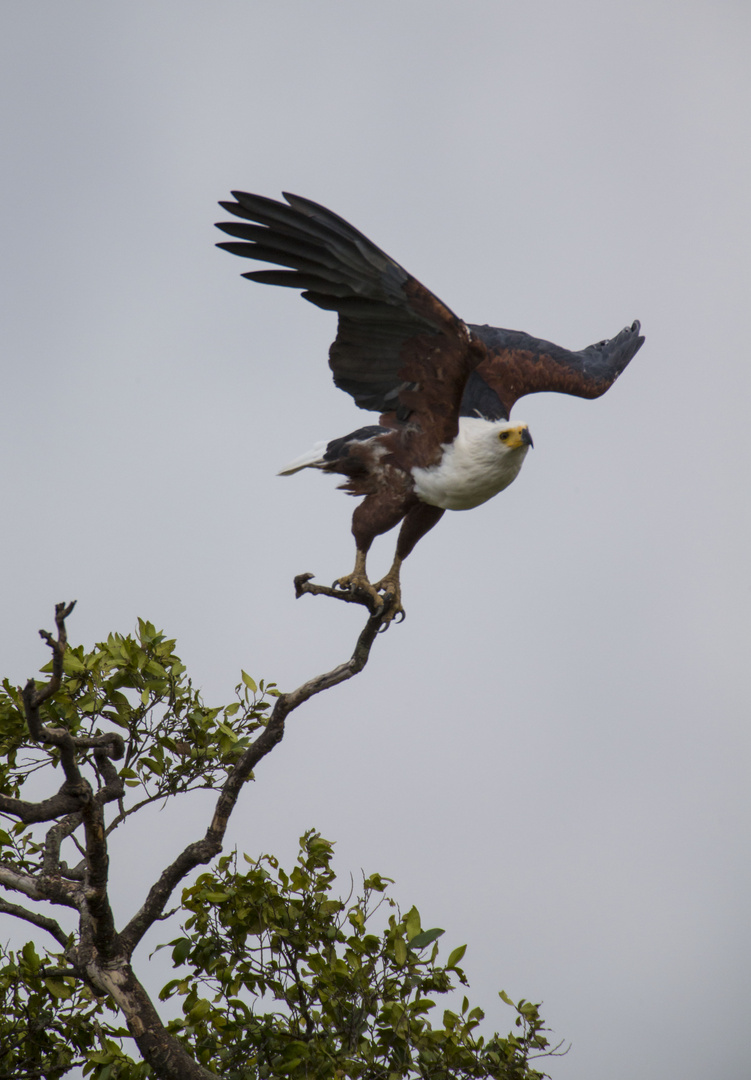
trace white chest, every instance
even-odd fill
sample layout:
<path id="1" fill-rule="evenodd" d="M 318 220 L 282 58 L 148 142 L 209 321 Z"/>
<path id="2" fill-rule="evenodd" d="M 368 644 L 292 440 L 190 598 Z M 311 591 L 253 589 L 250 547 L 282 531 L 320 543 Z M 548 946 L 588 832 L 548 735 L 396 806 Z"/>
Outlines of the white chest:
<path id="1" fill-rule="evenodd" d="M 426 503 L 446 509 L 459 510 L 471 509 L 487 501 L 509 485 L 519 473 L 528 449 L 527 444 L 511 450 L 499 438 L 500 433 L 510 426 L 507 422 L 461 417 L 459 433 L 453 443 L 445 446 L 442 459 L 438 464 L 425 468 L 416 467 L 411 470 L 417 495 Z"/>

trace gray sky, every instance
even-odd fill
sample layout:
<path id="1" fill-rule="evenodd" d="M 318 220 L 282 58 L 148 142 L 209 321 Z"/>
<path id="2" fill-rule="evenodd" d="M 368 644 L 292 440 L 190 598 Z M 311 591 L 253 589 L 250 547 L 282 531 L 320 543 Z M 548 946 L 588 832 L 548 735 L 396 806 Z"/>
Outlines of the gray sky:
<path id="1" fill-rule="evenodd" d="M 288 292 L 245 283 L 240 261 L 214 249 L 218 201 L 236 187 L 276 197 L 284 188 L 324 203 L 366 233 L 467 320 L 523 329 L 577 349 L 641 318 L 647 342 L 620 382 L 596 403 L 547 394 L 522 400 L 513 417 L 528 421 L 536 441 L 517 483 L 471 514 L 447 514 L 403 568 L 406 622 L 385 634 L 363 676 L 306 707 L 244 797 L 232 837 L 244 850 L 293 858 L 298 835 L 311 825 L 336 842 L 341 874 L 378 871 L 396 879 L 395 896 L 446 931 L 448 949 L 466 940 L 473 998 L 504 1032 L 511 1019 L 495 990 L 539 1001 L 556 1037 L 573 1042 L 570 1056 L 549 1065 L 555 1080 L 747 1078 L 749 970 L 749 667 L 748 354 L 751 13 L 744 2 L 421 2 L 85 2 L 4 5 L 0 18 L 3 260 L 2 674 L 20 683 L 46 660 L 36 628 L 51 625 L 54 601 L 78 598 L 69 634 L 88 645 L 144 616 L 169 632 L 210 704 L 229 701 L 241 667 L 289 688 L 346 658 L 363 618 L 341 603 L 292 595 L 292 576 L 308 569 L 326 583 L 352 568 L 351 502 L 317 473 L 278 480 L 275 470 L 312 444 L 368 421 L 331 383 L 325 359 L 336 321 Z M 198 798 L 190 811 L 160 815 L 163 843 L 149 836 L 148 878 L 133 880 L 141 837 L 117 881 L 124 916 L 168 857 L 201 827 L 210 800 Z M 374 549 L 373 574 L 389 566 L 393 536 Z"/>

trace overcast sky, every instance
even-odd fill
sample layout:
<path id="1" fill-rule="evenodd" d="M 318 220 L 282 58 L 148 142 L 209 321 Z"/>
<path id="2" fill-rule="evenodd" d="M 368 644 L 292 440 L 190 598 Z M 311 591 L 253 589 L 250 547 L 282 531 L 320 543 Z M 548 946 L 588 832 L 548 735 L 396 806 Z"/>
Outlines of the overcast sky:
<path id="1" fill-rule="evenodd" d="M 640 318 L 647 342 L 615 388 L 595 403 L 546 394 L 521 400 L 513 418 L 528 421 L 536 443 L 515 485 L 472 513 L 448 513 L 403 567 L 406 620 L 381 638 L 365 674 L 300 711 L 240 805 L 231 840 L 248 852 L 294 857 L 298 835 L 311 826 L 336 841 L 343 891 L 360 868 L 396 878 L 395 897 L 446 931 L 447 949 L 466 941 L 473 998 L 503 1032 L 512 1020 L 495 991 L 535 1000 L 570 1054 L 548 1066 L 555 1080 L 743 1080 L 748 1077 L 749 919 L 749 391 L 751 14 L 744 0 L 591 0 L 292 2 L 38 0 L 4 5 L 0 17 L 3 311 L 2 536 L 2 673 L 20 683 L 47 660 L 36 629 L 51 625 L 55 600 L 78 598 L 69 635 L 87 646 L 146 617 L 170 634 L 209 704 L 228 703 L 241 668 L 289 688 L 348 657 L 363 615 L 325 598 L 293 599 L 292 576 L 310 570 L 324 583 L 352 569 L 351 502 L 318 473 L 278 479 L 275 471 L 310 445 L 369 421 L 330 381 L 326 359 L 336 320 L 287 291 L 244 282 L 241 261 L 215 249 L 217 204 L 234 187 L 276 197 L 286 189 L 326 204 L 372 238 L 468 321 L 518 328 L 578 349 Z M 115 844 L 118 916 L 125 919 L 167 859 L 204 827 L 210 797 L 160 816 L 149 839 Z M 394 536 L 374 548 L 373 575 L 390 565 Z"/>

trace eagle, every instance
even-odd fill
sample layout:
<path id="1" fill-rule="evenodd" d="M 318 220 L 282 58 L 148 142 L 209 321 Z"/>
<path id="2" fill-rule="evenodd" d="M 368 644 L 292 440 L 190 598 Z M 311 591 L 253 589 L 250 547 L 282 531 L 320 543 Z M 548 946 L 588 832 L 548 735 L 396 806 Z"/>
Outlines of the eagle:
<path id="1" fill-rule="evenodd" d="M 498 494 L 515 479 L 533 442 L 527 424 L 509 422 L 513 403 L 527 394 L 550 391 L 594 399 L 607 391 L 643 344 L 638 320 L 615 336 L 574 352 L 519 331 L 466 323 L 400 265 L 345 220 L 312 200 L 284 192 L 284 202 L 236 190 L 221 207 L 240 221 L 220 222 L 217 227 L 234 239 L 216 245 L 230 253 L 284 269 L 256 269 L 241 275 L 255 282 L 299 289 L 306 301 L 338 314 L 338 332 L 328 354 L 335 385 L 349 394 L 359 408 L 380 414 L 377 421 L 319 446 L 281 470 L 284 476 L 308 467 L 343 476 L 342 490 L 363 498 L 354 511 L 351 527 L 357 549 L 354 570 L 334 582 L 334 588 L 364 598 L 388 625 L 394 617 L 404 618 L 399 571 L 404 559 L 447 510 L 470 510 Z M 373 540 L 401 523 L 393 564 L 381 581 L 370 583 L 365 561 Z"/>

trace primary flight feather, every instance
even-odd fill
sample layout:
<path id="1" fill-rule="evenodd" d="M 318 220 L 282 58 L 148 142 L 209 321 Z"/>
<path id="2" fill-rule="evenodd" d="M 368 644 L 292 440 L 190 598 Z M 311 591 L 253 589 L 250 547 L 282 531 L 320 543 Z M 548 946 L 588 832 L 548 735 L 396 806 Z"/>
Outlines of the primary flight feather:
<path id="1" fill-rule="evenodd" d="M 217 245 L 234 254 L 285 268 L 249 271 L 242 276 L 255 281 L 300 289 L 307 301 L 338 313 L 338 331 L 328 356 L 335 384 L 353 397 L 358 407 L 380 413 L 379 421 L 316 448 L 284 469 L 283 476 L 311 467 L 345 476 L 344 490 L 363 499 L 353 514 L 352 529 L 356 545 L 355 570 L 334 583 L 342 589 L 362 590 L 375 599 L 387 594 L 391 597 L 386 621 L 402 613 L 400 564 L 447 509 L 469 509 L 490 499 L 516 479 L 532 440 L 526 425 L 509 423 L 510 410 L 519 397 L 549 390 L 591 399 L 600 396 L 613 384 L 643 343 L 638 320 L 615 336 L 575 353 L 521 332 L 465 323 L 409 273 L 339 216 L 307 199 L 284 192 L 286 204 L 257 195 L 233 191 L 234 201 L 219 204 L 241 221 L 223 222 L 217 226 L 235 239 Z M 384 578 L 372 585 L 366 574 L 366 557 L 374 538 L 402 522 L 392 566 Z"/>

